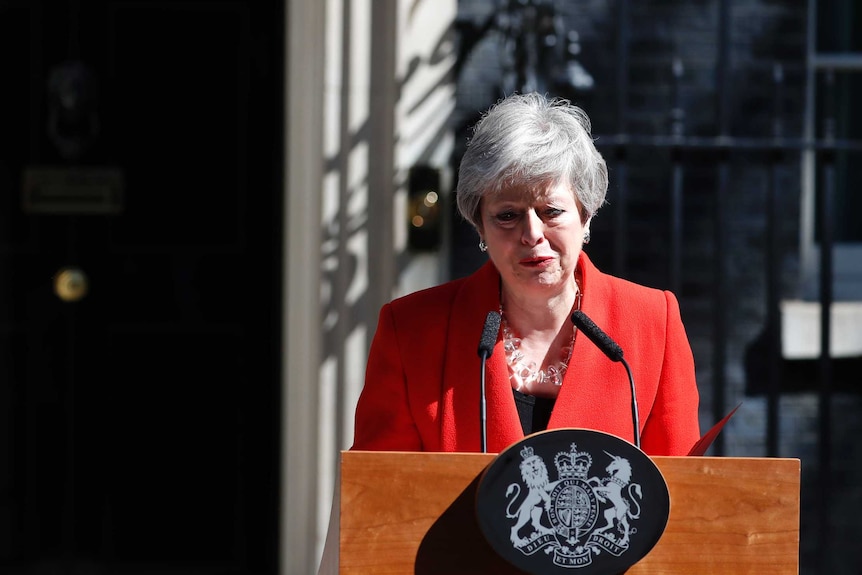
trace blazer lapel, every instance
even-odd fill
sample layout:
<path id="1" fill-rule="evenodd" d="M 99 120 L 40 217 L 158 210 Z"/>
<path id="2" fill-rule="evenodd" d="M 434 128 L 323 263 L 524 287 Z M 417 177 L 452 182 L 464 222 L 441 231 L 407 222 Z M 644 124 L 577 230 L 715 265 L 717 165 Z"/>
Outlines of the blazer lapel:
<path id="1" fill-rule="evenodd" d="M 577 334 L 571 359 L 553 412 L 549 422 L 549 428 L 572 427 L 595 429 L 618 435 L 629 441 L 633 440 L 632 426 L 626 423 L 631 420 L 630 405 L 630 389 L 625 369 L 621 364 L 611 361 L 595 344 L 582 334 Z M 608 303 L 612 298 L 602 273 L 597 270 L 583 251 L 579 264 L 581 268 L 583 296 L 581 304 L 581 310 L 601 328 L 609 323 Z"/>
<path id="2" fill-rule="evenodd" d="M 443 373 L 441 411 L 441 444 L 444 451 L 481 451 L 480 403 L 481 391 L 481 360 L 478 355 L 478 346 L 487 312 L 499 310 L 499 274 L 489 261 L 475 274 L 468 279 L 455 297 L 451 310 L 452 317 L 449 323 L 448 343 Z M 496 453 L 523 437 L 508 378 L 508 372 L 502 342 L 499 335 L 492 355 L 486 363 L 485 381 L 487 446 L 488 452 Z"/>

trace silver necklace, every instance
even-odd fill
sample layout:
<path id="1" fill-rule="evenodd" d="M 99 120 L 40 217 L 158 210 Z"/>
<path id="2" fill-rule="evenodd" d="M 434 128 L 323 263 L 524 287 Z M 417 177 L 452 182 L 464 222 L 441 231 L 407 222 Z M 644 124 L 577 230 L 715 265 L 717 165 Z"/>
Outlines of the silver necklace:
<path id="1" fill-rule="evenodd" d="M 577 330 L 574 326 L 570 344 L 560 349 L 560 361 L 551 363 L 546 369 L 540 369 L 534 361 L 527 362 L 521 348 L 521 338 L 517 338 L 507 321 L 501 301 L 500 310 L 502 324 L 503 340 L 510 380 L 514 389 L 521 392 L 526 392 L 534 385 L 550 385 L 561 386 L 571 358 Z M 579 288 L 573 310 L 579 310 L 581 306 L 582 293 Z"/>

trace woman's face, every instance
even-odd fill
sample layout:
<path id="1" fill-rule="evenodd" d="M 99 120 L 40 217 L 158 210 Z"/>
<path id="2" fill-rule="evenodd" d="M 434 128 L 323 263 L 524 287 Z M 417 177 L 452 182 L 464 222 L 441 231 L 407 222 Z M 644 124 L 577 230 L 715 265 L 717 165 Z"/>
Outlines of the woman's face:
<path id="1" fill-rule="evenodd" d="M 488 247 L 489 256 L 501 274 L 506 289 L 526 295 L 530 292 L 538 293 L 556 288 L 561 290 L 569 282 L 574 281 L 574 273 L 583 243 L 585 228 L 581 221 L 579 205 L 567 183 L 555 183 L 536 190 L 517 188 L 506 189 L 483 199 L 481 206 L 482 237 Z"/>

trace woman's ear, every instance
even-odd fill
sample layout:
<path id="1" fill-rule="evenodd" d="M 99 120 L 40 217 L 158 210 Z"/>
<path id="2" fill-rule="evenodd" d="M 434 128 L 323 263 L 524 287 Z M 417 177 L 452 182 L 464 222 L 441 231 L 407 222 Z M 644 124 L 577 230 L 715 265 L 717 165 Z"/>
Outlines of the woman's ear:
<path id="1" fill-rule="evenodd" d="M 478 246 L 481 252 L 487 252 L 487 245 L 484 239 L 484 230 L 480 219 L 474 227 L 478 235 L 479 239 Z"/>

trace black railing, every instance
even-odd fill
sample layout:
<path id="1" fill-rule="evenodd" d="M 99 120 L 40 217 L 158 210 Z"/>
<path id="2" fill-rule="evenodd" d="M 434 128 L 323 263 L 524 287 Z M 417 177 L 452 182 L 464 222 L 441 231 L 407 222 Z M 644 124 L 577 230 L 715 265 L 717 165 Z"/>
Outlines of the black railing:
<path id="1" fill-rule="evenodd" d="M 714 161 L 715 173 L 712 221 L 715 247 L 712 328 L 712 375 L 710 383 L 713 420 L 718 421 L 729 411 L 727 374 L 729 333 L 728 326 L 727 242 L 728 211 L 727 200 L 732 156 L 741 153 L 757 156 L 767 174 L 765 181 L 765 296 L 766 379 L 765 456 L 797 456 L 779 451 L 781 412 L 783 363 L 780 303 L 782 299 L 781 275 L 783 252 L 780 239 L 781 223 L 785 221 L 780 183 L 780 168 L 794 157 L 814 153 L 819 176 L 816 186 L 819 250 L 820 355 L 818 360 L 818 379 L 809 386 L 816 391 L 818 407 L 817 438 L 819 479 L 814 497 L 818 498 L 816 524 L 808 533 L 818 539 L 818 555 L 828 553 L 831 530 L 833 447 L 833 420 L 832 405 L 835 390 L 831 335 L 831 315 L 834 287 L 833 251 L 835 238 L 836 153 L 862 151 L 862 142 L 836 139 L 834 109 L 827 104 L 824 109 L 822 138 L 786 137 L 783 127 L 782 92 L 784 75 L 780 65 L 776 64 L 773 73 L 772 136 L 768 138 L 736 137 L 722 134 L 713 137 L 685 136 L 685 115 L 678 98 L 679 86 L 673 88 L 674 100 L 669 112 L 670 134 L 641 136 L 621 133 L 597 135 L 597 144 L 613 161 L 617 186 L 614 198 L 617 206 L 613 223 L 614 252 L 612 259 L 615 273 L 625 276 L 629 253 L 627 175 L 633 167 L 628 160 L 635 148 L 661 148 L 669 151 L 668 271 L 667 288 L 682 294 L 684 228 L 683 205 L 686 197 L 685 178 L 687 152 L 706 153 Z M 826 103 L 833 98 L 834 74 L 829 68 L 823 70 Z M 717 437 L 713 447 L 714 455 L 727 455 L 723 433 Z M 681 76 L 681 67 L 675 62 L 673 77 L 678 81 Z"/>
<path id="2" fill-rule="evenodd" d="M 762 220 L 763 300 L 763 344 L 758 360 L 762 366 L 757 391 L 765 397 L 764 455 L 798 457 L 798 453 L 781 453 L 782 399 L 788 392 L 788 370 L 782 349 L 781 302 L 788 292 L 786 262 L 803 258 L 789 246 L 785 229 L 799 223 L 790 210 L 803 193 L 814 194 L 819 258 L 820 352 L 813 380 L 806 383 L 806 390 L 814 392 L 817 404 L 817 490 L 809 493 L 816 500 L 816 516 L 803 521 L 803 530 L 816 539 L 819 558 L 829 553 L 833 454 L 833 408 L 836 372 L 831 352 L 831 317 L 834 289 L 833 251 L 836 243 L 836 202 L 840 154 L 862 152 L 862 141 L 838 137 L 835 74 L 862 71 L 861 58 L 836 53 L 818 54 L 810 37 L 804 54 L 771 65 L 769 93 L 760 99 L 759 120 L 769 120 L 763 137 L 733 135 L 732 126 L 742 112 L 732 108 L 735 89 L 731 65 L 731 1 L 717 0 L 712 135 L 704 135 L 703 125 L 688 134 L 688 111 L 683 89 L 683 58 L 669 58 L 670 80 L 668 99 L 666 133 L 632 133 L 633 113 L 629 102 L 633 8 L 631 0 L 618 0 L 614 5 L 613 73 L 604 77 L 615 84 L 610 109 L 600 106 L 616 132 L 596 134 L 596 141 L 613 171 L 612 217 L 603 232 L 613 245 L 603 260 L 617 276 L 632 277 L 641 246 L 633 243 L 632 230 L 640 215 L 637 204 L 643 193 L 632 180 L 643 166 L 638 163 L 643 151 L 659 151 L 667 163 L 660 178 L 667 178 L 667 209 L 661 224 L 667 237 L 666 276 L 658 282 L 680 295 L 683 306 L 691 276 L 684 267 L 688 227 L 695 224 L 686 216 L 686 202 L 701 191 L 691 189 L 686 178 L 697 170 L 710 169 L 711 240 L 714 256 L 710 267 L 700 267 L 697 273 L 711 275 L 709 293 L 695 296 L 706 301 L 710 310 L 705 331 L 711 368 L 704 384 L 714 422 L 722 418 L 732 408 L 729 372 L 735 325 L 731 325 L 737 299 L 731 300 L 731 266 L 727 232 L 735 216 L 731 200 L 735 162 L 742 157 L 763 182 L 745 182 L 763 196 Z M 506 44 L 520 56 L 509 63 L 520 67 L 541 59 L 523 52 L 544 44 L 535 40 L 556 33 L 558 46 L 563 40 L 559 29 L 531 27 L 524 14 L 540 7 L 546 22 L 561 4 L 545 0 L 509 0 L 480 26 L 470 27 L 461 22 L 462 48 L 458 71 L 472 49 L 485 34 L 510 35 Z M 809 183 L 800 176 L 789 196 L 786 176 L 788 166 L 800 166 L 812 161 L 816 175 Z M 798 102 L 803 91 L 805 105 L 802 135 L 790 134 L 797 118 L 786 104 L 793 99 Z M 807 7 L 808 37 L 812 36 L 817 2 L 810 0 Z M 711 450 L 716 455 L 729 454 L 724 433 L 719 435 Z M 540 71 L 508 71 L 509 78 L 536 78 Z M 649 193 L 663 195 L 662 186 L 653 181 Z M 813 117 L 819 116 L 820 133 L 812 134 Z M 789 83 L 786 64 L 793 64 L 794 82 Z M 525 91 L 532 86 L 524 85 L 503 92 Z M 821 107 L 812 106 L 814 93 L 821 100 Z M 553 82 L 539 83 L 554 93 Z M 589 66 L 590 59 L 585 56 L 580 63 Z"/>

